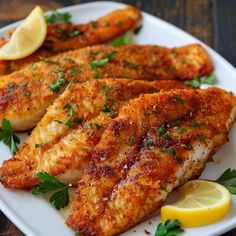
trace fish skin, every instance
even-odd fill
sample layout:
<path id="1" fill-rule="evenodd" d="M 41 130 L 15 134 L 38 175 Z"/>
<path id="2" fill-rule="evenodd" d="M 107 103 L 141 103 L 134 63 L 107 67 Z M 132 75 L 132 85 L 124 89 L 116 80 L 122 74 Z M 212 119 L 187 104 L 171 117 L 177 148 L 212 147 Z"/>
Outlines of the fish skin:
<path id="1" fill-rule="evenodd" d="M 78 49 L 93 45 L 102 44 L 107 42 L 115 38 L 136 27 L 141 20 L 142 16 L 140 11 L 136 8 L 131 6 L 130 6 L 113 11 L 102 17 L 96 20 L 96 28 L 93 28 L 91 22 L 76 25 L 70 24 L 47 24 L 47 33 L 46 38 L 42 46 L 35 52 L 29 56 L 18 60 L 4 61 L 0 61 L 0 75 L 7 74 L 12 72 L 24 68 L 27 64 L 34 63 L 39 61 L 39 56 L 49 57 L 56 54 L 70 50 Z M 74 37 L 70 37 L 70 32 L 77 31 L 80 33 Z M 4 39 L 0 41 L 0 47 L 6 43 L 9 39 Z M 11 30 L 10 35 L 14 32 Z M 122 24 L 119 22 L 123 22 Z"/>
<path id="2" fill-rule="evenodd" d="M 119 116 L 112 121 L 102 135 L 100 142 L 96 145 L 92 152 L 92 160 L 90 164 L 78 185 L 76 200 L 66 223 L 69 227 L 83 235 L 109 236 L 118 234 L 132 227 L 160 208 L 174 188 L 179 186 L 189 179 L 199 178 L 207 162 L 212 160 L 213 155 L 227 140 L 227 135 L 236 118 L 236 98 L 219 88 L 211 88 L 204 90 L 174 90 L 151 95 L 147 94 L 133 100 L 119 112 Z M 166 132 L 173 135 L 166 139 L 158 131 L 165 123 Z M 131 135 L 135 135 L 135 144 L 131 145 L 128 140 Z M 159 106 L 159 114 L 153 111 L 154 106 Z M 187 130 L 182 133 L 176 132 L 180 128 Z M 175 120 L 179 120 L 182 122 L 176 125 Z M 145 117 L 144 112 L 150 114 Z M 199 126 L 192 124 L 198 122 Z M 193 149 L 188 148 L 190 144 Z"/>
<path id="3" fill-rule="evenodd" d="M 117 114 L 111 115 L 111 113 L 101 111 L 106 104 L 112 110 L 119 112 L 119 109 L 131 99 L 137 97 L 143 93 L 151 93 L 178 88 L 187 88 L 187 86 L 177 81 L 152 81 L 154 82 L 122 79 L 102 79 L 100 80 L 93 80 L 80 84 L 75 84 L 65 91 L 60 97 L 55 100 L 54 104 L 49 107 L 46 114 L 38 124 L 27 141 L 14 157 L 4 162 L 2 168 L 0 169 L 1 181 L 4 186 L 8 188 L 21 188 L 28 189 L 34 186 L 38 181 L 36 177 L 36 172 L 49 172 L 64 182 L 77 184 L 82 175 L 85 168 L 90 160 L 90 151 L 99 141 L 104 130 L 109 123 Z M 69 118 L 67 110 L 62 108 L 68 103 L 71 105 L 74 112 L 73 117 L 81 117 L 83 121 L 79 124 L 73 123 L 73 127 L 70 128 L 64 124 Z M 40 144 L 45 142 L 49 142 L 39 148 L 35 148 L 35 144 Z M 100 124 L 101 128 L 96 128 L 96 124 Z M 88 147 L 89 151 L 83 149 Z"/>
<path id="4" fill-rule="evenodd" d="M 12 126 L 15 131 L 23 131 L 32 129 L 45 113 L 48 106 L 53 103 L 54 99 L 65 90 L 65 84 L 61 84 L 59 93 L 55 94 L 49 87 L 51 84 L 59 79 L 59 71 L 64 71 L 63 76 L 69 83 L 73 78 L 77 78 L 78 82 L 83 82 L 94 78 L 98 72 L 101 78 L 129 78 L 139 80 L 187 80 L 193 79 L 195 75 L 203 76 L 211 73 L 213 68 L 209 57 L 200 44 L 193 44 L 177 48 L 171 49 L 149 45 L 145 46 L 137 45 L 130 45 L 118 48 L 106 45 L 100 45 L 72 51 L 60 54 L 45 61 L 35 63 L 33 67 L 29 66 L 13 73 L 9 75 L 2 76 L 0 82 L 0 122 L 4 117 L 11 121 Z M 95 69 L 91 69 L 91 63 L 112 55 L 114 56 L 105 64 Z M 187 60 L 188 64 L 182 64 L 183 59 Z M 177 52 L 175 54 L 171 53 L 173 49 Z M 28 83 L 22 87 L 21 83 Z M 28 96 L 24 95 L 27 90 Z M 13 88 L 9 91 L 9 87 Z"/>

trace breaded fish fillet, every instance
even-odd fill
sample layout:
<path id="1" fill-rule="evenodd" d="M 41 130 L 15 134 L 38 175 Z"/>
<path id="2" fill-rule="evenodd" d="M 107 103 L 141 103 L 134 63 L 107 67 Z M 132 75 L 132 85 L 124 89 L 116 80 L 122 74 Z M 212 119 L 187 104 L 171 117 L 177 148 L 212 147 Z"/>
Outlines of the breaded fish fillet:
<path id="1" fill-rule="evenodd" d="M 4 162 L 3 166 L 0 170 L 1 180 L 5 187 L 14 188 L 30 188 L 37 183 L 36 173 L 45 171 L 57 176 L 65 182 L 77 184 L 85 168 L 90 160 L 90 151 L 99 141 L 103 131 L 111 120 L 116 117 L 120 108 L 131 99 L 137 97 L 143 93 L 152 93 L 159 92 L 161 89 L 168 90 L 176 88 L 186 88 L 187 86 L 177 81 L 156 81 L 152 82 L 123 79 L 108 79 L 106 80 L 93 80 L 80 84 L 73 85 L 62 94 L 48 109 L 47 113 L 39 123 L 28 140 L 13 158 Z M 68 114 L 70 106 L 72 110 L 72 114 Z M 71 126 L 66 122 L 71 119 Z"/>
<path id="2" fill-rule="evenodd" d="M 43 58 L 44 61 L 36 63 L 23 69 L 6 76 L 2 76 L 0 82 L 0 122 L 4 117 L 10 120 L 14 130 L 21 131 L 33 128 L 45 113 L 46 109 L 65 88 L 66 84 L 75 80 L 81 82 L 96 78 L 127 78 L 147 80 L 186 79 L 192 79 L 195 75 L 203 76 L 210 73 L 213 68 L 210 60 L 204 49 L 197 43 L 192 45 L 171 49 L 163 47 L 153 46 L 130 45 L 118 48 L 110 46 L 102 45 L 90 47 L 61 54 L 51 58 Z M 174 49 L 175 53 L 171 53 Z M 183 59 L 186 63 L 182 63 Z"/>
<path id="3" fill-rule="evenodd" d="M 213 155 L 227 140 L 227 134 L 236 118 L 236 98 L 221 89 L 214 88 L 203 90 L 175 90 L 168 92 L 162 92 L 158 94 L 146 94 L 129 102 L 129 104 L 121 109 L 118 117 L 112 121 L 102 135 L 101 139 L 92 152 L 92 160 L 79 183 L 77 192 L 78 196 L 75 202 L 71 213 L 67 221 L 68 226 L 84 235 L 92 235 L 101 236 L 116 235 L 135 225 L 160 208 L 170 192 L 176 187 L 190 179 L 199 177 L 207 162 L 211 160 Z"/>
<path id="4" fill-rule="evenodd" d="M 39 61 L 39 56 L 44 56 L 48 57 L 58 53 L 66 51 L 104 43 L 109 41 L 123 34 L 127 31 L 132 29 L 138 24 L 141 19 L 141 13 L 138 9 L 130 6 L 114 11 L 94 21 L 84 24 L 75 25 L 69 24 L 48 24 L 47 31 L 47 35 L 43 45 L 36 52 L 29 56 L 25 58 L 17 60 L 11 61 L 0 61 L 0 74 L 4 74 L 9 73 L 13 71 L 18 70 L 30 63 Z M 4 43 L 8 41 L 8 39 L 3 39 L 0 43 L 0 45 L 4 45 Z"/>

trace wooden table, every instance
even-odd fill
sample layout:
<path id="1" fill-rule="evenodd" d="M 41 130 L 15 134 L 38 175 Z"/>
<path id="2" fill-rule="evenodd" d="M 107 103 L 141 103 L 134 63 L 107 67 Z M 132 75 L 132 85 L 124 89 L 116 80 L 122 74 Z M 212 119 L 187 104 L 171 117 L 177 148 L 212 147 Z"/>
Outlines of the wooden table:
<path id="1" fill-rule="evenodd" d="M 134 5 L 141 9 L 165 20 L 179 27 L 192 34 L 207 44 L 215 49 L 235 66 L 236 66 L 236 15 L 236 0 L 152 0 L 124 0 L 120 2 Z M 52 0 L 48 1 L 30 0 L 14 0 L 8 1 L 4 0 L 0 0 L 0 26 L 2 26 L 15 21 L 24 17 L 30 12 L 35 5 L 40 4 L 45 10 L 49 10 L 59 8 L 64 6 L 93 1 L 79 0 Z M 21 236 L 23 235 L 0 211 L 0 236 Z M 235 229 L 223 235 L 226 236 L 236 236 L 236 229 Z"/>

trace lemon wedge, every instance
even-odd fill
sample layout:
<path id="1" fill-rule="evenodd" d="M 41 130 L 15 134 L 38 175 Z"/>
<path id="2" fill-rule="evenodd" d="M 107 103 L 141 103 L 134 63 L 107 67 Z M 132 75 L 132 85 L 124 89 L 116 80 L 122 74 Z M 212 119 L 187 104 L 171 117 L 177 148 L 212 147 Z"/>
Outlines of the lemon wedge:
<path id="1" fill-rule="evenodd" d="M 163 223 L 168 219 L 172 220 L 177 219 L 181 222 L 181 226 L 186 227 L 196 227 L 205 225 L 213 223 L 221 219 L 226 215 L 229 210 L 230 206 L 230 194 L 228 190 L 220 184 L 213 182 L 201 180 L 194 180 L 186 183 L 181 187 L 179 188 L 180 194 L 180 199 L 175 203 L 171 205 L 166 205 L 161 208 L 161 219 Z"/>
<path id="2" fill-rule="evenodd" d="M 30 14 L 20 25 L 14 32 L 11 37 L 9 41 L 4 46 L 0 48 L 0 60 L 14 60 L 26 57 L 36 51 L 43 43 L 45 39 L 47 31 L 47 26 L 43 11 L 38 5 Z"/>

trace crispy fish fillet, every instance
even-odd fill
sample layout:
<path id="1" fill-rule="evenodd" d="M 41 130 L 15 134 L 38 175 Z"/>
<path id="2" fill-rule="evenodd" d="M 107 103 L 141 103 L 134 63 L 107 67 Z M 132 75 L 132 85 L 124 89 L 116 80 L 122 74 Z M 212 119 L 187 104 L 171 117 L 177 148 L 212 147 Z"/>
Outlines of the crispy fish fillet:
<path id="1" fill-rule="evenodd" d="M 120 108 L 131 99 L 137 97 L 142 93 L 152 93 L 159 92 L 161 89 L 168 90 L 176 88 L 186 88 L 187 86 L 177 81 L 155 81 L 151 82 L 143 81 L 135 81 L 124 79 L 109 79 L 105 80 L 93 80 L 80 84 L 74 84 L 71 88 L 66 90 L 48 109 L 47 113 L 39 123 L 28 140 L 13 158 L 4 162 L 3 166 L 0 170 L 1 180 L 5 187 L 14 188 L 29 188 L 35 185 L 38 181 L 35 173 L 45 171 L 56 175 L 65 182 L 77 184 L 85 168 L 90 160 L 90 149 L 99 142 L 102 133 L 108 124 L 117 114 Z M 70 128 L 65 124 L 70 118 L 68 110 L 64 108 L 67 103 L 73 108 L 73 115 L 72 120 L 77 119 Z M 40 143 L 39 147 L 34 146 Z"/>
<path id="2" fill-rule="evenodd" d="M 75 25 L 69 24 L 48 24 L 47 31 L 47 35 L 44 43 L 41 48 L 31 55 L 25 58 L 17 60 L 11 61 L 0 61 L 0 74 L 5 74 L 22 68 L 28 64 L 39 61 L 39 56 L 44 56 L 48 57 L 58 53 L 74 49 L 77 49 L 107 42 L 123 34 L 127 31 L 132 29 L 138 24 L 141 19 L 141 12 L 137 9 L 133 7 L 130 6 L 114 11 L 94 21 L 84 24 Z M 4 43 L 8 41 L 7 39 L 3 39 L 0 43 L 0 45 L 4 45 Z"/>
<path id="3" fill-rule="evenodd" d="M 188 179 L 196 178 L 200 176 L 207 162 L 211 160 L 213 155 L 227 140 L 227 134 L 236 117 L 236 98 L 221 89 L 214 88 L 203 90 L 174 90 L 170 92 L 162 92 L 158 94 L 147 94 L 130 101 L 128 105 L 121 109 L 118 117 L 112 121 L 102 135 L 101 139 L 92 152 L 92 160 L 79 183 L 77 192 L 78 196 L 75 202 L 71 213 L 67 221 L 68 226 L 84 235 L 101 235 L 105 236 L 118 234 L 137 224 L 159 208 L 173 189 L 183 183 Z"/>
<path id="4" fill-rule="evenodd" d="M 45 62 L 40 62 L 6 76 L 2 76 L 0 82 L 0 122 L 4 117 L 10 120 L 14 130 L 21 131 L 33 128 L 45 113 L 46 109 L 65 88 L 66 81 L 71 82 L 75 77 L 79 83 L 94 78 L 127 78 L 147 80 L 186 79 L 192 79 L 195 75 L 203 76 L 210 73 L 213 68 L 210 60 L 204 49 L 199 44 L 195 44 L 186 46 L 172 49 L 164 48 L 166 47 L 131 45 L 119 48 L 103 45 L 95 46 L 60 54 L 52 58 L 47 58 Z M 170 53 L 173 49 L 176 53 Z M 183 65 L 182 60 L 186 61 Z"/>

